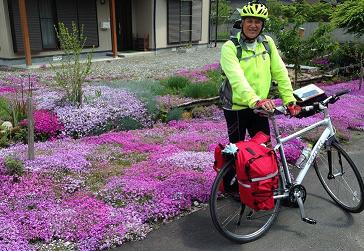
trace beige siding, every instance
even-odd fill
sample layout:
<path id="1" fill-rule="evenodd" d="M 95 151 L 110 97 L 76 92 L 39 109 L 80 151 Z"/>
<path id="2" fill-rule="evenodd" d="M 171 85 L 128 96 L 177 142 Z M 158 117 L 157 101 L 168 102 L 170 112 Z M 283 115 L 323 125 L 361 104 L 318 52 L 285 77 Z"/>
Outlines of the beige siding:
<path id="1" fill-rule="evenodd" d="M 154 30 L 153 23 L 154 0 L 133 0 L 132 3 L 133 18 L 132 22 L 133 28 L 133 38 L 137 37 L 144 37 L 144 35 L 149 34 L 149 48 L 154 48 L 161 49 L 171 47 L 176 47 L 176 45 L 167 45 L 167 0 L 156 0 L 156 47 L 154 44 L 154 39 L 153 34 Z M 5 36 L 0 36 L 0 58 L 9 59 L 24 58 L 24 55 L 20 54 L 15 54 L 13 50 L 11 30 L 10 21 L 8 11 L 7 0 L 0 0 L 0 23 L 1 27 L 5 27 L 3 30 Z M 97 6 L 99 41 L 99 47 L 95 48 L 95 51 L 111 51 L 111 33 L 110 29 L 102 29 L 101 26 L 102 22 L 110 22 L 109 4 L 109 0 L 106 0 L 106 3 L 102 5 L 97 0 Z M 199 44 L 204 44 L 208 43 L 209 9 L 209 0 L 202 0 L 202 32 Z M 49 51 L 45 52 L 32 53 L 32 57 L 38 57 L 55 55 L 63 53 L 60 51 Z"/>
<path id="2" fill-rule="evenodd" d="M 0 58 L 11 58 L 14 53 L 13 52 L 12 38 L 11 31 L 10 21 L 9 17 L 8 10 L 7 0 L 0 0 L 0 27 L 3 27 L 2 31 L 2 35 L 0 37 Z"/>
<path id="3" fill-rule="evenodd" d="M 168 47 L 167 44 L 167 0 L 156 0 L 156 6 L 157 4 L 156 13 L 156 42 L 157 48 L 164 48 Z"/>
<path id="4" fill-rule="evenodd" d="M 176 47 L 176 45 L 168 45 L 167 42 L 167 0 L 157 0 L 156 27 L 157 40 L 156 38 L 157 49 L 160 48 Z M 198 44 L 207 44 L 208 42 L 208 37 L 209 15 L 209 0 L 202 0 L 202 30 L 201 39 Z"/>
<path id="5" fill-rule="evenodd" d="M 13 51 L 11 29 L 7 5 L 6 0 L 0 0 L 0 26 L 6 27 L 7 35 L 5 36 L 0 36 L 0 47 L 1 45 L 0 54 L 0 58 L 10 59 L 13 58 L 22 58 L 25 56 L 22 54 L 15 54 Z M 108 0 L 107 0 L 105 4 L 101 5 L 99 0 L 97 3 L 97 8 L 99 40 L 99 47 L 95 48 L 95 51 L 111 51 L 111 33 L 110 29 L 102 30 L 101 27 L 101 22 L 110 22 L 110 17 Z M 32 53 L 32 57 L 36 57 L 56 55 L 63 53 L 60 51 L 49 51 L 43 52 Z M 87 49 L 84 51 L 88 51 L 91 49 Z"/>
<path id="6" fill-rule="evenodd" d="M 206 44 L 210 41 L 208 41 L 209 27 L 209 0 L 203 0 L 202 5 L 202 31 L 200 44 Z"/>
<path id="7" fill-rule="evenodd" d="M 100 4 L 100 1 L 97 1 L 97 13 L 98 17 L 99 37 L 99 48 L 97 48 L 97 51 L 110 51 L 112 46 L 111 43 L 111 32 L 110 28 L 105 30 L 101 29 L 101 23 L 104 22 L 110 22 L 110 15 L 109 0 L 106 0 L 106 3 L 103 5 Z"/>

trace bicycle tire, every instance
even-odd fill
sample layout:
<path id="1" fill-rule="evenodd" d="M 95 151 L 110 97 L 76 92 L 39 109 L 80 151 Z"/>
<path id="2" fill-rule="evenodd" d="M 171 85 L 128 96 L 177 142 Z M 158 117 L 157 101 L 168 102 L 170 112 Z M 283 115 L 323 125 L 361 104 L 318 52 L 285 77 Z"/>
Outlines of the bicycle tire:
<path id="1" fill-rule="evenodd" d="M 254 214 L 254 218 L 248 220 L 248 215 L 252 212 L 247 206 L 240 202 L 239 198 L 227 192 L 219 192 L 220 185 L 223 181 L 226 174 L 233 168 L 233 161 L 230 161 L 223 167 L 216 177 L 211 190 L 211 195 L 209 203 L 210 213 L 214 226 L 223 236 L 232 241 L 242 244 L 257 240 L 267 233 L 277 217 L 281 204 L 281 200 L 276 200 L 274 209 L 270 211 L 259 211 Z M 232 221 L 237 215 L 237 211 L 240 215 L 242 213 L 246 214 L 240 219 L 244 222 L 238 225 L 238 222 L 233 223 Z M 246 233 L 237 233 L 228 229 L 228 227 L 235 227 L 237 229 L 246 231 Z M 250 232 L 250 228 L 255 227 L 253 226 L 261 222 L 261 226 L 258 226 L 256 230 Z M 224 220 L 220 218 L 221 214 L 229 216 Z M 229 212 L 234 212 L 230 216 Z M 228 220 L 227 224 L 223 223 Z M 223 208 L 219 208 L 222 204 Z"/>
<path id="2" fill-rule="evenodd" d="M 337 142 L 333 142 L 329 147 L 321 149 L 314 162 L 314 166 L 319 179 L 324 188 L 331 198 L 344 210 L 353 213 L 358 213 L 364 210 L 364 186 L 362 178 L 357 168 L 352 160 L 346 152 L 341 148 Z M 337 177 L 331 178 L 328 177 L 329 171 L 329 151 L 331 154 L 331 160 L 333 175 Z M 338 195 L 341 191 L 345 194 L 342 196 Z M 335 184 L 339 188 L 334 189 Z M 343 167 L 343 171 L 342 173 L 341 166 Z M 340 158 L 341 160 L 341 165 L 340 164 Z"/>

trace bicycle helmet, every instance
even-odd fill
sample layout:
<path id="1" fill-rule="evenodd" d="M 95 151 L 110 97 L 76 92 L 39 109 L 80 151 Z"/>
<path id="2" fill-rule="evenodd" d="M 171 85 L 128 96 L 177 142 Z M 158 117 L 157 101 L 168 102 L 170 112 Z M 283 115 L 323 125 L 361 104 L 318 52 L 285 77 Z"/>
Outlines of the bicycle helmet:
<path id="1" fill-rule="evenodd" d="M 258 2 L 250 2 L 244 6 L 243 7 L 242 9 L 239 9 L 239 12 L 242 18 L 249 17 L 254 17 L 262 19 L 264 22 L 268 17 L 268 11 L 267 7 L 263 4 Z"/>

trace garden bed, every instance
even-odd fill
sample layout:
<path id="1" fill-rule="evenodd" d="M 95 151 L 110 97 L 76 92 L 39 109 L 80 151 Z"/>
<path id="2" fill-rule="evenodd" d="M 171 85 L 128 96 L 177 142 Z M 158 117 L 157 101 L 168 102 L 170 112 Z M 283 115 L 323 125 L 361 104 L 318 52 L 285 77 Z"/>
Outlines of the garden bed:
<path id="1" fill-rule="evenodd" d="M 48 250 L 55 246 L 62 250 L 92 250 L 105 249 L 122 244 L 127 241 L 143 239 L 155 226 L 178 216 L 191 212 L 196 206 L 206 203 L 215 174 L 213 170 L 213 151 L 217 143 L 227 143 L 227 133 L 222 111 L 215 106 L 193 108 L 190 116 L 184 115 L 185 120 L 175 121 L 171 115 L 168 123 L 161 123 L 162 118 L 156 118 L 155 109 L 168 109 L 194 99 L 181 96 L 189 89 L 200 88 L 201 72 L 209 71 L 211 67 L 195 72 L 179 71 L 196 81 L 191 83 L 172 82 L 161 84 L 157 82 L 98 82 L 85 88 L 85 101 L 83 106 L 73 106 L 64 101 L 57 90 L 52 90 L 40 83 L 35 85 L 34 98 L 39 115 L 35 116 L 36 134 L 49 133 L 48 141 L 35 143 L 35 160 L 27 160 L 27 146 L 20 142 L 9 147 L 0 149 L 0 231 L 0 250 Z M 351 137 L 349 129 L 364 130 L 363 90 L 357 91 L 359 80 L 332 85 L 318 84 L 330 94 L 342 89 L 351 88 L 352 92 L 344 96 L 330 108 L 332 118 L 343 139 Z M 276 120 L 286 133 L 315 122 L 320 115 L 304 119 L 280 117 Z M 293 162 L 297 159 L 304 144 L 300 139 L 286 145 L 287 160 Z M 14 94 L 17 86 L 24 84 L 21 79 L 12 78 L 14 84 L 10 89 L 3 84 L 2 94 Z M 173 94 L 162 93 L 155 101 L 154 90 L 161 87 L 172 90 Z M 218 75 L 209 72 L 208 78 L 212 79 Z M 122 121 L 128 121 L 128 128 Z M 314 132 L 309 139 L 315 139 Z"/>

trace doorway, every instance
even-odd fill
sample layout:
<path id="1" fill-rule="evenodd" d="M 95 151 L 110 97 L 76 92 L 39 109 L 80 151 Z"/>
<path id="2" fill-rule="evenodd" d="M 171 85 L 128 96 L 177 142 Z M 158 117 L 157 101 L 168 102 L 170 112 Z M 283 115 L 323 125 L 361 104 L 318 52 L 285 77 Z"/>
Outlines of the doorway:
<path id="1" fill-rule="evenodd" d="M 125 51 L 132 50 L 133 48 L 132 25 L 132 0 L 115 0 L 116 21 L 117 41 L 117 45 L 118 51 Z"/>

